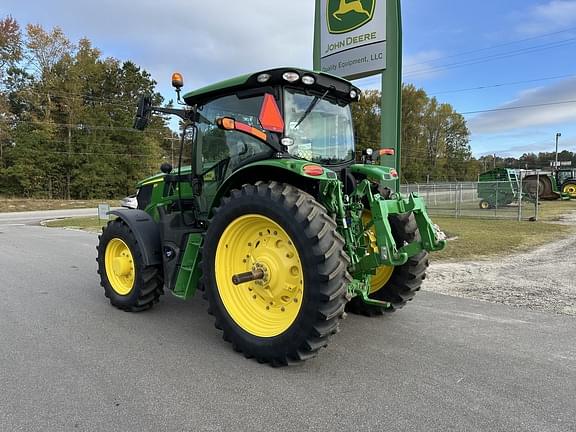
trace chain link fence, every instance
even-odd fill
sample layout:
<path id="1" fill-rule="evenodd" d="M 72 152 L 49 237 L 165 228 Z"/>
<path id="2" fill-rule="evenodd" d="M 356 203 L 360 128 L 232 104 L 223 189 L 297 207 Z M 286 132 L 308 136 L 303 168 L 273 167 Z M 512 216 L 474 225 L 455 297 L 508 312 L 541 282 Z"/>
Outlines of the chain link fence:
<path id="1" fill-rule="evenodd" d="M 428 212 L 433 216 L 460 217 L 470 217 L 490 219 L 529 220 L 538 220 L 538 191 L 526 191 L 521 178 L 517 182 L 501 181 L 491 181 L 444 183 L 406 184 L 401 186 L 402 194 L 416 193 L 426 200 Z"/>

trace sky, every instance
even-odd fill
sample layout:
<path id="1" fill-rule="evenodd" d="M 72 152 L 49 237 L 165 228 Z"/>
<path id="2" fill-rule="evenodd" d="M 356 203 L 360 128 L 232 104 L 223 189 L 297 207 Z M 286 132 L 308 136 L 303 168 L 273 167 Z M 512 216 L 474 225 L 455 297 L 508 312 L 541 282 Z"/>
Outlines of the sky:
<path id="1" fill-rule="evenodd" d="M 576 0 L 486 0 L 479 2 L 456 0 L 402 0 L 404 47 L 404 82 L 422 88 L 441 102 L 449 103 L 466 117 L 471 134 L 471 146 L 475 155 L 519 156 L 526 152 L 554 151 L 556 133 L 561 133 L 560 150 L 576 151 Z M 172 71 L 183 72 L 186 91 L 237 75 L 280 66 L 312 67 L 314 0 L 293 0 L 286 2 L 267 0 L 213 0 L 206 2 L 190 0 L 119 0 L 77 1 L 1 0 L 0 16 L 11 15 L 23 26 L 28 23 L 40 24 L 48 29 L 59 25 L 74 42 L 85 36 L 106 56 L 132 61 L 151 72 L 166 100 L 175 98 L 169 83 Z M 363 88 L 379 88 L 379 77 L 371 77 L 357 83 Z"/>

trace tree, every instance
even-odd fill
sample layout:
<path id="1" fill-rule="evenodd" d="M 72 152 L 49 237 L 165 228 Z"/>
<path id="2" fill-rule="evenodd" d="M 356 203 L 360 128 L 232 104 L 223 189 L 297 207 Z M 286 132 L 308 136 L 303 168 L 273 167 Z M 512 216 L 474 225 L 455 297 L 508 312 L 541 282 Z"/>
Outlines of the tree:
<path id="1" fill-rule="evenodd" d="M 403 180 L 411 182 L 424 181 L 429 179 L 440 180 L 461 180 L 474 178 L 478 175 L 479 167 L 473 158 L 469 144 L 469 132 L 464 117 L 454 111 L 452 105 L 440 103 L 434 98 L 429 98 L 424 90 L 416 88 L 412 85 L 404 85 L 403 89 L 402 120 L 401 169 Z M 357 137 L 358 149 L 363 149 L 369 147 L 378 148 L 380 144 L 380 99 L 382 94 L 378 91 L 370 90 L 365 92 L 360 102 L 352 106 L 353 115 Z"/>
<path id="2" fill-rule="evenodd" d="M 22 55 L 21 36 L 20 28 L 18 24 L 11 16 L 7 16 L 2 20 L 0 20 L 0 78 L 3 78 L 6 70 L 20 60 Z"/>
<path id="3" fill-rule="evenodd" d="M 143 93 L 151 93 L 155 104 L 162 104 L 162 98 L 155 90 L 156 83 L 147 71 L 141 70 L 134 62 L 101 57 L 101 52 L 86 38 L 73 45 L 59 27 L 48 31 L 38 25 L 28 25 L 26 33 L 19 41 L 19 49 L 14 48 L 9 52 L 20 53 L 3 72 L 0 96 L 0 127 L 10 137 L 0 136 L 0 193 L 51 198 L 108 198 L 119 197 L 132 192 L 137 181 L 157 171 L 165 153 L 162 147 L 165 143 L 165 137 L 174 137 L 164 119 L 155 117 L 145 133 L 131 129 L 138 96 Z M 18 34 L 20 28 L 13 19 L 8 26 L 12 35 Z"/>

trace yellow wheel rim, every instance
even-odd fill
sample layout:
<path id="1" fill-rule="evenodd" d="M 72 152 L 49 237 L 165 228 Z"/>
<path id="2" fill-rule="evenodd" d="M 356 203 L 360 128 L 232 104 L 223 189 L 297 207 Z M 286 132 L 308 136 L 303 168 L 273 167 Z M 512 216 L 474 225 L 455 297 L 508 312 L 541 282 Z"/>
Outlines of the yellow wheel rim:
<path id="1" fill-rule="evenodd" d="M 490 205 L 487 201 L 482 201 L 481 204 L 481 208 L 483 209 L 487 209 L 491 206 Z"/>
<path id="2" fill-rule="evenodd" d="M 394 266 L 381 266 L 376 269 L 376 273 L 372 276 L 370 294 L 377 292 L 390 280 L 394 270 Z M 380 253 L 377 244 L 376 235 L 373 224 L 366 229 L 365 234 L 369 247 L 373 253 Z M 371 221 L 371 212 L 367 211 L 364 211 L 362 217 L 363 222 L 366 227 Z"/>
<path id="3" fill-rule="evenodd" d="M 106 274 L 112 288 L 116 293 L 123 296 L 129 294 L 134 285 L 135 277 L 135 267 L 132 253 L 126 243 L 122 239 L 114 238 L 107 245 L 105 253 L 105 264 Z"/>
<path id="4" fill-rule="evenodd" d="M 299 254 L 290 237 L 279 224 L 262 215 L 250 214 L 238 218 L 229 224 L 219 240 L 215 258 L 215 272 L 218 291 L 226 310 L 234 322 L 245 331 L 255 336 L 267 338 L 278 336 L 291 327 L 298 315 L 302 304 L 304 289 L 302 265 Z M 237 285 L 232 284 L 233 275 L 260 269 L 264 271 L 264 279 Z"/>
<path id="5" fill-rule="evenodd" d="M 566 184 L 563 188 L 563 192 L 568 194 L 572 197 L 576 197 L 576 184 L 573 184 L 569 183 L 571 184 Z"/>

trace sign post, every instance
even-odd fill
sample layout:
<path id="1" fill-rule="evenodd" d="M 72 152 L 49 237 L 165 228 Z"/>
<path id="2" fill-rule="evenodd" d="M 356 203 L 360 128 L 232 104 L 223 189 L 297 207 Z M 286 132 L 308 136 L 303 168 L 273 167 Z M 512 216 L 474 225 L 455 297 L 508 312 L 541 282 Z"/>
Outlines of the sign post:
<path id="1" fill-rule="evenodd" d="M 103 204 L 98 204 L 98 217 L 100 224 L 102 220 L 106 221 L 110 219 L 109 213 L 110 211 L 110 205 L 105 203 Z"/>
<path id="2" fill-rule="evenodd" d="M 402 60 L 402 33 L 400 0 L 316 0 L 316 7 L 314 41 L 314 69 L 352 80 L 382 73 L 381 132 L 381 148 L 394 148 L 395 154 L 381 157 L 381 164 L 394 168 L 400 173 L 401 162 L 401 82 Z M 396 192 L 400 189 L 400 175 L 396 185 Z"/>

